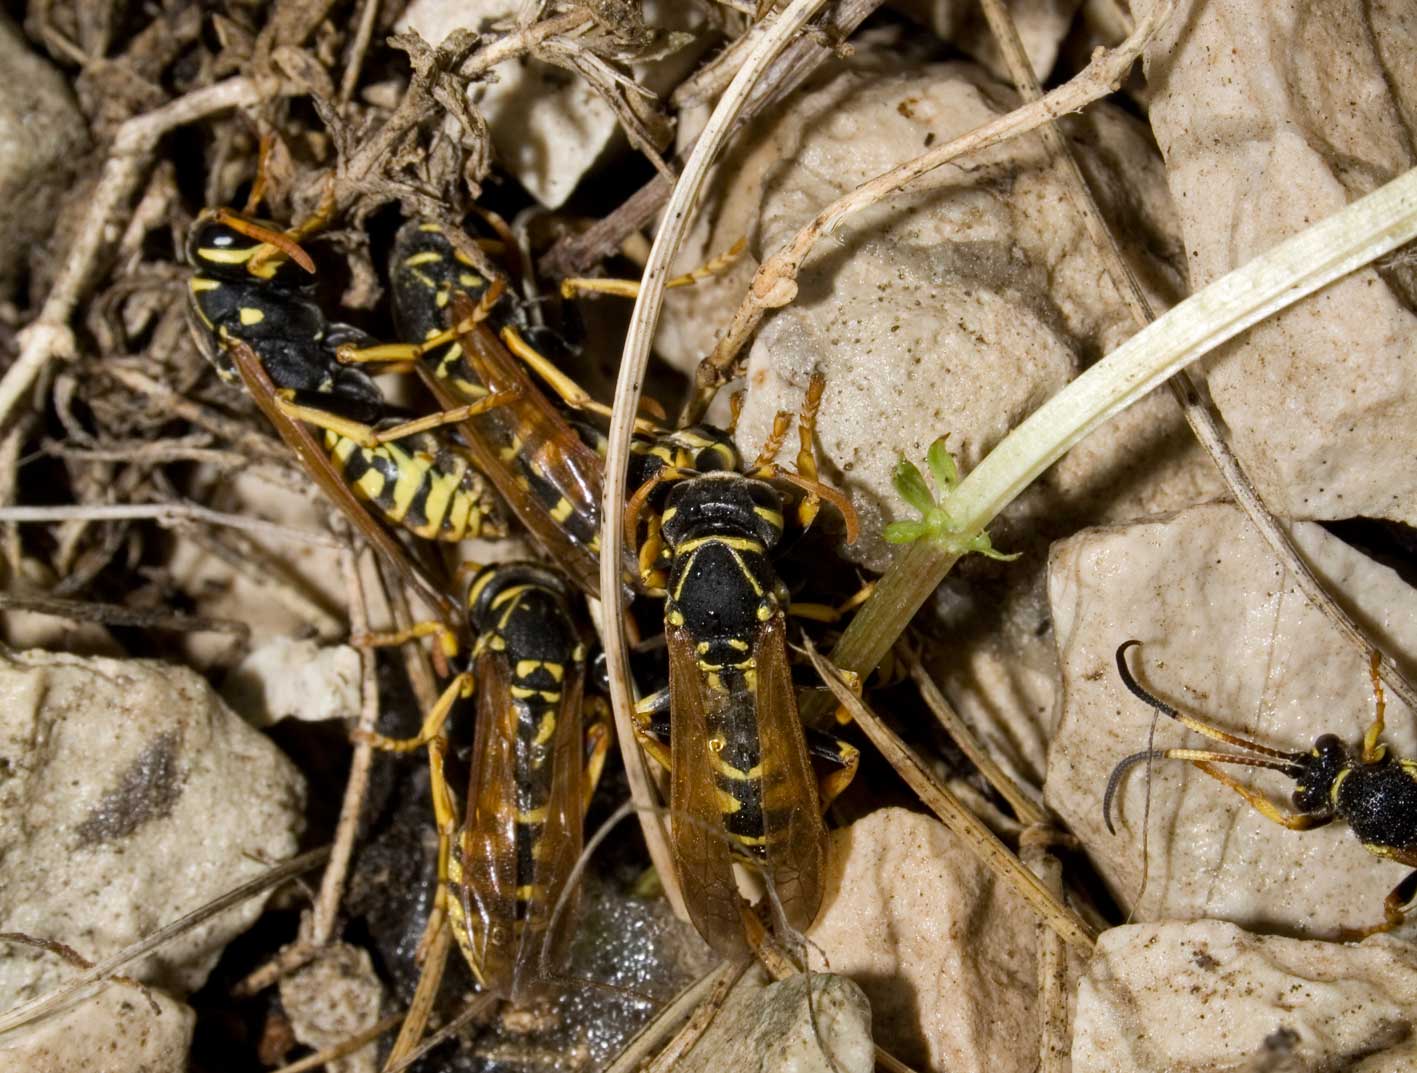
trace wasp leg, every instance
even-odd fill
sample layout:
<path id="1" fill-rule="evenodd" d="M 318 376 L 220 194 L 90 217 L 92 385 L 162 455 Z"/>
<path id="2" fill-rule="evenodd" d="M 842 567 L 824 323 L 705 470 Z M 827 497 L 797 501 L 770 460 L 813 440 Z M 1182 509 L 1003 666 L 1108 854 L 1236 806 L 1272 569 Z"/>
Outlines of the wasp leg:
<path id="1" fill-rule="evenodd" d="M 1334 816 L 1330 813 L 1293 813 L 1284 811 L 1259 793 L 1240 783 L 1228 774 L 1209 762 L 1212 757 L 1229 755 L 1200 750 L 1174 749 L 1164 751 L 1167 758 L 1189 760 L 1199 769 L 1229 788 L 1246 800 L 1249 804 L 1268 819 L 1291 830 L 1301 831 L 1314 829 L 1332 822 Z"/>
<path id="2" fill-rule="evenodd" d="M 1370 655 L 1369 671 L 1375 697 L 1375 711 L 1374 720 L 1366 732 L 1363 741 L 1362 763 L 1373 764 L 1379 762 L 1386 754 L 1386 747 L 1379 742 L 1385 726 L 1385 696 L 1379 674 L 1382 656 L 1375 648 Z"/>
<path id="3" fill-rule="evenodd" d="M 350 345 L 338 346 L 335 357 L 342 364 L 388 363 L 413 365 L 417 360 L 430 351 L 456 341 L 460 335 L 470 331 L 479 323 L 487 319 L 505 289 L 505 282 L 499 278 L 494 280 L 480 298 L 471 316 L 440 332 L 430 335 L 419 343 L 396 343 L 362 347 Z"/>
<path id="4" fill-rule="evenodd" d="M 605 294 L 633 299 L 638 296 L 641 284 L 639 280 L 572 277 L 561 281 L 561 296 L 565 299 L 573 299 L 577 294 L 590 293 Z M 721 273 L 735 262 L 746 247 L 746 237 L 740 239 L 726 251 L 717 255 L 691 271 L 672 278 L 665 283 L 666 288 L 677 288 L 689 286 Z"/>
<path id="5" fill-rule="evenodd" d="M 387 443 L 449 424 L 457 423 L 499 407 L 508 406 L 521 396 L 521 388 L 515 387 L 487 395 L 473 403 L 434 413 L 422 418 L 412 420 L 375 432 L 376 444 Z"/>
<path id="6" fill-rule="evenodd" d="M 635 732 L 640 745 L 649 756 L 667 772 L 670 768 L 670 732 L 669 693 L 667 687 L 645 697 L 638 702 L 634 712 Z"/>
<path id="7" fill-rule="evenodd" d="M 836 605 L 832 605 L 810 602 L 793 602 L 788 609 L 788 614 L 795 617 L 826 624 L 835 624 L 866 601 L 875 591 L 876 581 L 866 582 L 856 593 Z"/>
<path id="8" fill-rule="evenodd" d="M 1413 871 L 1403 878 L 1384 899 L 1384 922 L 1357 929 L 1341 929 L 1338 936 L 1342 941 L 1359 941 L 1370 935 L 1393 930 L 1404 922 L 1407 910 L 1417 898 L 1417 871 Z M 1417 853 L 1399 854 L 1393 853 L 1390 858 L 1417 868 Z"/>
<path id="9" fill-rule="evenodd" d="M 584 707 L 586 722 L 584 729 L 586 749 L 583 770 L 583 809 L 588 810 L 603 771 L 604 764 L 613 740 L 613 723 L 611 711 L 602 697 L 588 699 Z"/>
<path id="10" fill-rule="evenodd" d="M 577 383 L 558 368 L 551 359 L 542 354 L 512 327 L 508 326 L 501 329 L 499 335 L 508 350 L 533 372 L 556 394 L 563 404 L 573 410 L 594 413 L 607 418 L 613 417 L 611 408 L 595 400 Z M 635 420 L 635 430 L 648 435 L 656 435 L 665 431 L 660 425 L 638 416 Z"/>
<path id="11" fill-rule="evenodd" d="M 318 407 L 298 403 L 278 396 L 274 401 L 279 410 L 288 419 L 302 422 L 346 438 L 363 448 L 372 449 L 379 447 L 379 440 L 376 431 L 369 425 L 343 417 Z"/>
<path id="12" fill-rule="evenodd" d="M 810 755 L 825 760 L 836 768 L 818 780 L 818 785 L 821 807 L 824 812 L 853 780 L 859 766 L 860 752 L 855 746 L 828 732 L 808 727 L 804 728 L 806 744 Z"/>
<path id="13" fill-rule="evenodd" d="M 415 960 L 420 963 L 425 960 L 445 917 L 450 881 L 449 865 L 452 836 L 457 826 L 456 810 L 444 771 L 446 739 L 436 735 L 428 744 L 428 757 L 430 773 L 430 789 L 433 803 L 438 840 L 437 873 L 434 903 L 426 926 L 415 953 Z"/>
<path id="14" fill-rule="evenodd" d="M 798 418 L 799 450 L 796 460 L 797 471 L 800 476 L 814 482 L 818 480 L 818 466 L 815 451 L 815 426 L 825 387 L 825 377 L 820 373 L 813 373 L 809 381 L 808 389 Z M 810 492 L 798 507 L 798 523 L 804 530 L 815 520 L 820 509 L 821 497 L 817 494 Z"/>
<path id="15" fill-rule="evenodd" d="M 429 744 L 437 738 L 456 701 L 472 694 L 474 687 L 474 675 L 470 672 L 462 672 L 453 678 L 425 717 L 419 733 L 415 738 L 395 739 L 364 731 L 355 731 L 354 740 L 385 751 L 407 752 Z"/>
<path id="16" fill-rule="evenodd" d="M 444 622 L 437 620 L 424 620 L 399 631 L 352 635 L 349 642 L 352 646 L 364 648 L 395 647 L 425 637 L 436 637 L 441 650 L 449 659 L 456 658 L 460 649 L 457 633 Z"/>

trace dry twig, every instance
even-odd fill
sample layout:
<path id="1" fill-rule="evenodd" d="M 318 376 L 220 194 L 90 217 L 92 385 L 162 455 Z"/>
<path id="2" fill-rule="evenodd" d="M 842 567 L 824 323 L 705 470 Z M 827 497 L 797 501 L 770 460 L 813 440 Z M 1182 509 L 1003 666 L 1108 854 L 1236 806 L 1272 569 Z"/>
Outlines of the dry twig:
<path id="1" fill-rule="evenodd" d="M 726 333 L 696 371 L 694 391 L 686 401 L 680 424 L 687 425 L 699 420 L 718 388 L 736 374 L 740 353 L 754 333 L 767 311 L 787 305 L 797 297 L 796 279 L 806 259 L 821 238 L 833 231 L 850 217 L 886 199 L 912 181 L 967 153 L 976 152 L 1029 132 L 1065 114 L 1076 111 L 1114 91 L 1152 37 L 1168 19 L 1173 4 L 1168 0 L 1155 4 L 1130 37 L 1115 48 L 1095 56 L 1086 68 L 1071 80 L 1042 97 L 904 163 L 859 186 L 825 208 L 761 264 Z"/>
<path id="2" fill-rule="evenodd" d="M 280 540 L 337 548 L 346 546 L 331 535 L 320 531 L 296 529 L 255 518 L 215 511 L 195 503 L 172 502 L 149 504 L 100 504 L 44 507 L 22 506 L 0 507 L 0 522 L 47 523 L 75 520 L 98 521 L 133 520 L 152 520 L 166 527 L 188 524 L 195 522 L 244 530 Z"/>
<path id="3" fill-rule="evenodd" d="M 54 989 L 0 1015 L 0 1035 L 33 1022 L 84 996 L 94 987 L 112 978 L 115 973 L 235 905 L 272 889 L 319 866 L 329 856 L 329 847 L 322 847 L 294 858 L 233 889 L 94 965 L 88 970 Z"/>
<path id="4" fill-rule="evenodd" d="M 261 88 L 254 79 L 233 78 L 180 97 L 152 112 L 128 120 L 119 127 L 102 174 L 91 197 L 88 211 L 63 262 L 63 266 L 36 320 L 21 333 L 21 352 L 0 381 L 0 427 L 7 423 L 17 405 L 46 364 L 55 356 L 72 357 L 75 348 L 68 322 L 92 278 L 94 269 L 113 232 L 121 232 L 118 209 L 131 197 L 142 180 L 148 160 L 162 138 L 172 130 L 220 112 L 256 104 L 272 87 Z"/>
<path id="5" fill-rule="evenodd" d="M 1090 951 L 1096 939 L 1093 930 L 1022 864 L 1016 856 L 936 778 L 919 759 L 848 686 L 836 667 L 819 655 L 809 641 L 804 639 L 807 655 L 839 704 L 843 705 L 879 751 L 944 824 L 968 846 L 982 864 L 1010 886 L 1063 938 L 1084 952 Z"/>
<path id="6" fill-rule="evenodd" d="M 1380 649 L 1325 588 L 1276 516 L 1269 510 L 1224 437 L 1217 414 L 1207 400 L 1201 369 L 1183 369 L 1167 382 L 1192 431 L 1213 462 L 1238 504 L 1242 507 L 1271 550 L 1309 600 L 1363 654 L 1379 652 L 1381 677 L 1413 712 L 1417 712 L 1417 694 L 1394 660 Z M 1103 261 L 1117 294 L 1140 329 L 1155 320 L 1155 313 L 1108 226 L 1066 139 L 1051 119 L 1038 130 L 1070 197 Z M 1021 95 L 1031 104 L 1043 95 L 1015 26 L 1001 0 L 982 0 L 984 11 Z"/>

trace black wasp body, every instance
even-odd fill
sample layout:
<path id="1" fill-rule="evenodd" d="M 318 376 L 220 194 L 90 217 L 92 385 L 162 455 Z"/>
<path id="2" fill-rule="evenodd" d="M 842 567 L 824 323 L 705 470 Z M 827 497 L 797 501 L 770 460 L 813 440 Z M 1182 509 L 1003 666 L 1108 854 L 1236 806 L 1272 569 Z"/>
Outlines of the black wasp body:
<path id="1" fill-rule="evenodd" d="M 782 533 L 782 502 L 771 484 L 734 473 L 711 473 L 674 484 L 663 511 L 663 534 L 672 555 L 665 608 L 665 632 L 670 669 L 668 738 L 674 854 L 691 919 L 709 942 L 726 955 L 743 949 L 743 930 L 731 864 L 734 857 L 752 863 L 771 883 L 789 926 L 806 928 L 818 910 L 827 840 L 817 787 L 798 714 L 786 647 L 785 597 L 768 556 Z M 663 728 L 641 728 L 648 748 L 663 761 Z"/>
<path id="2" fill-rule="evenodd" d="M 1122 777 L 1131 767 L 1149 760 L 1172 759 L 1186 760 L 1240 795 L 1267 818 L 1295 831 L 1322 827 L 1336 819 L 1345 821 L 1364 847 L 1373 854 L 1417 869 L 1417 761 L 1395 756 L 1381 740 L 1385 709 L 1376 653 L 1370 669 L 1376 700 L 1376 715 L 1359 750 L 1351 749 L 1332 733 L 1319 736 L 1307 752 L 1279 750 L 1230 733 L 1177 709 L 1149 693 L 1136 682 L 1126 663 L 1125 652 L 1140 643 L 1134 640 L 1123 643 L 1115 653 L 1119 674 L 1129 691 L 1159 712 L 1212 739 L 1243 749 L 1245 753 L 1191 749 L 1148 750 L 1123 758 L 1112 771 L 1103 799 L 1104 821 L 1112 831 L 1111 806 Z M 1221 763 L 1275 770 L 1294 780 L 1293 813 L 1286 812 L 1218 768 Z M 1386 897 L 1384 923 L 1342 932 L 1345 938 L 1358 938 L 1398 926 L 1404 920 L 1407 906 L 1417 897 L 1417 873 L 1410 872 Z"/>
<path id="3" fill-rule="evenodd" d="M 350 326 L 329 322 L 313 297 L 314 277 L 284 253 L 238 230 L 220 216 L 204 213 L 194 224 L 188 236 L 187 257 L 194 270 L 188 285 L 188 318 L 197 347 L 226 383 L 241 382 L 227 347 L 233 342 L 243 342 L 254 351 L 276 387 L 304 395 L 318 396 L 343 416 L 368 423 L 381 417 L 384 401 L 375 383 L 360 370 L 341 366 L 334 358 L 339 345 L 364 341 L 368 337 Z M 274 226 L 257 220 L 258 226 L 276 233 Z"/>
<path id="4" fill-rule="evenodd" d="M 362 358 L 346 350 L 346 357 L 361 360 L 418 359 L 447 409 L 474 404 L 496 393 L 510 401 L 469 417 L 462 425 L 478 465 L 544 550 L 589 594 L 599 594 L 600 527 L 605 441 L 599 429 L 572 416 L 546 396 L 524 367 L 527 362 L 567 405 L 585 405 L 584 393 L 525 342 L 523 320 L 515 303 L 498 295 L 500 289 L 454 244 L 441 224 L 414 220 L 401 227 L 389 265 L 395 327 L 412 344 L 365 348 Z M 635 439 L 631 482 L 637 486 L 667 466 L 678 469 L 737 468 L 739 458 L 728 434 L 706 426 Z M 634 585 L 639 573 L 627 562 L 626 577 Z"/>
<path id="5" fill-rule="evenodd" d="M 271 224 L 210 212 L 197 219 L 189 236 L 187 253 L 195 271 L 189 281 L 188 321 L 198 347 L 224 381 L 241 382 L 233 349 L 244 346 L 257 360 L 283 401 L 301 408 L 297 416 L 323 427 L 323 447 L 334 467 L 334 475 L 391 521 L 426 539 L 456 541 L 469 536 L 503 534 L 481 475 L 473 469 L 467 452 L 446 435 L 426 433 L 393 442 L 374 444 L 368 438 L 385 414 L 385 401 L 375 382 L 362 370 L 342 365 L 335 359 L 338 346 L 367 341 L 368 337 L 350 326 L 329 322 L 312 296 L 312 276 L 283 251 L 261 237 L 280 235 Z"/>

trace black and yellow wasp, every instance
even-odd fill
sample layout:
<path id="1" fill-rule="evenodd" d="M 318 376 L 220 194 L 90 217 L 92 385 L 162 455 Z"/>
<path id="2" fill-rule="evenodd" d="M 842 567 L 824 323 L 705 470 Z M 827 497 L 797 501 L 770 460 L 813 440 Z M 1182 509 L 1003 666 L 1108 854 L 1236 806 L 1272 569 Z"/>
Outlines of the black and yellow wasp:
<path id="1" fill-rule="evenodd" d="M 787 925 L 798 930 L 810 925 L 821 903 L 827 840 L 821 813 L 854 777 L 857 750 L 822 732 L 803 733 L 787 648 L 788 594 L 773 568 L 771 554 L 784 531 L 783 499 L 765 477 L 783 477 L 807 489 L 810 498 L 828 498 L 842 509 L 849 541 L 855 538 L 855 516 L 843 496 L 812 479 L 768 463 L 781 436 L 777 432 L 749 475 L 732 472 L 679 475 L 661 512 L 662 535 L 671 557 L 663 619 L 669 666 L 669 689 L 642 702 L 635 713 L 642 745 L 670 772 L 671 843 L 688 912 L 702 937 L 727 957 L 745 950 L 745 933 L 732 865 L 735 860 L 750 864 L 769 882 Z M 810 452 L 811 420 L 822 386 L 815 380 L 802 419 L 803 452 Z M 818 784 L 810 757 L 819 756 L 835 769 Z M 633 509 L 626 517 L 627 538 L 636 531 Z M 799 456 L 799 471 L 816 467 Z M 635 494 L 634 505 L 644 502 L 646 488 Z M 667 472 L 655 479 L 662 483 L 677 479 Z"/>
<path id="2" fill-rule="evenodd" d="M 1173 748 L 1138 752 L 1120 760 L 1109 777 L 1103 800 L 1104 821 L 1113 834 L 1112 803 L 1126 771 L 1149 760 L 1184 759 L 1237 794 L 1268 819 L 1292 830 L 1310 830 L 1340 819 L 1346 821 L 1363 846 L 1375 855 L 1417 869 L 1417 761 L 1394 755 L 1380 739 L 1384 728 L 1385 700 L 1378 672 L 1380 656 L 1374 651 L 1370 671 L 1375 697 L 1375 716 L 1359 749 L 1350 751 L 1333 733 L 1319 736 L 1308 751 L 1284 751 L 1232 734 L 1173 707 L 1142 688 L 1128 669 L 1125 653 L 1141 643 L 1130 639 L 1117 648 L 1116 661 L 1120 678 L 1131 693 L 1160 713 L 1209 738 L 1246 750 L 1244 754 L 1212 750 Z M 1275 770 L 1294 780 L 1293 813 L 1287 813 L 1215 765 L 1229 764 Z M 1351 941 L 1400 926 L 1417 895 L 1417 870 L 1407 874 L 1384 899 L 1384 922 L 1356 929 L 1342 929 L 1341 936 Z"/>
<path id="3" fill-rule="evenodd" d="M 294 241 L 271 225 L 224 209 L 201 214 L 189 233 L 187 253 L 194 270 L 189 282 L 188 318 L 197 345 L 225 381 L 242 381 L 319 484 L 373 541 L 405 570 L 411 569 L 396 542 L 371 521 L 350 494 L 377 510 L 386 520 L 428 540 L 456 541 L 471 536 L 501 536 L 506 530 L 486 482 L 472 464 L 472 454 L 446 430 L 431 430 L 387 443 L 378 438 L 378 427 L 389 422 L 383 395 L 368 374 L 335 361 L 337 347 L 369 340 L 356 329 L 329 321 L 311 296 L 313 263 Z M 301 423 L 313 425 L 324 433 L 318 444 Z M 419 577 L 424 593 L 435 586 Z"/>
<path id="4" fill-rule="evenodd" d="M 391 437 L 438 422 L 459 420 L 477 464 L 540 546 L 589 595 L 599 594 L 600 515 L 603 489 L 604 437 L 596 427 L 563 411 L 606 411 L 526 340 L 523 321 L 499 279 L 490 279 L 452 240 L 440 224 L 414 220 L 400 228 L 390 261 L 390 282 L 395 323 L 401 337 L 418 342 L 369 347 L 341 346 L 342 361 L 418 363 L 445 412 L 384 434 Z M 646 481 L 665 466 L 680 470 L 735 469 L 740 461 L 730 436 L 706 425 L 667 433 L 643 424 L 634 444 L 635 460 L 631 480 Z M 533 384 L 528 368 L 553 390 L 560 406 Z M 627 560 L 625 578 L 632 587 L 641 573 Z M 489 406 L 489 397 L 505 401 Z"/>
<path id="5" fill-rule="evenodd" d="M 467 670 L 455 677 L 426 717 L 419 735 L 413 739 L 366 738 L 377 747 L 400 752 L 428 746 L 440 847 L 438 905 L 446 907 L 456 939 L 479 983 L 487 990 L 518 1001 L 534 996 L 546 982 L 566 939 L 566 910 L 554 926 L 551 918 L 581 851 L 583 816 L 611 740 L 603 709 L 586 705 L 583 694 L 587 653 L 570 608 L 571 593 L 562 575 L 536 563 L 520 562 L 486 566 L 475 575 L 467 593 L 467 615 L 476 638 Z M 439 733 L 458 699 L 476 694 L 472 768 L 463 817 L 460 822 L 444 774 L 444 739 Z M 429 628 L 371 639 L 376 643 L 399 643 Z M 596 718 L 583 722 L 583 709 L 590 707 Z"/>

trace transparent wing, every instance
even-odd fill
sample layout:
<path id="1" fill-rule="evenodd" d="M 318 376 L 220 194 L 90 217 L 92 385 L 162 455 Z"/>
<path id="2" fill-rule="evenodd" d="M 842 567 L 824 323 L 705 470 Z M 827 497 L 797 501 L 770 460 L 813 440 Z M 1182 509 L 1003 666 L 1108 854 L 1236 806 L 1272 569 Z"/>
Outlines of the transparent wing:
<path id="1" fill-rule="evenodd" d="M 276 404 L 274 386 L 256 354 L 248 345 L 236 340 L 227 340 L 226 348 L 248 392 L 311 477 L 368 541 L 393 563 L 407 582 L 419 591 L 446 623 L 454 621 L 453 605 L 443 590 L 372 515 L 348 487 L 315 437 L 305 426 L 288 418 Z"/>
<path id="2" fill-rule="evenodd" d="M 546 778 L 534 782 L 547 787 L 544 818 L 535 842 L 529 886 L 515 968 L 512 996 L 521 999 L 537 989 L 536 984 L 553 974 L 561 962 L 573 930 L 576 897 L 571 894 L 553 925 L 552 917 L 583 847 L 583 787 L 584 747 L 582 720 L 582 673 L 567 673 L 548 754 L 542 762 L 551 766 Z"/>
<path id="3" fill-rule="evenodd" d="M 800 931 L 810 926 L 820 907 L 828 839 L 822 819 L 815 777 L 810 761 L 795 698 L 785 639 L 784 617 L 780 612 L 759 628 L 754 647 L 758 676 L 758 726 L 763 777 L 762 802 L 764 847 L 763 872 L 776 894 L 788 924 Z"/>
<path id="4" fill-rule="evenodd" d="M 504 658 L 489 651 L 481 654 L 474 665 L 477 693 L 472 765 L 465 822 L 457 841 L 458 868 L 452 897 L 462 909 L 458 940 L 476 976 L 486 989 L 507 996 L 513 988 L 517 943 L 517 798 L 516 793 L 517 711 L 513 703 Z"/>
<path id="5" fill-rule="evenodd" d="M 724 827 L 719 796 L 714 784 L 707 737 L 708 697 L 703 678 L 695 663 L 693 643 L 681 628 L 666 626 L 671 706 L 671 840 L 687 910 L 697 930 L 714 949 L 726 958 L 738 958 L 748 949 L 739 910 L 741 902 L 731 869 L 732 855 Z"/>

